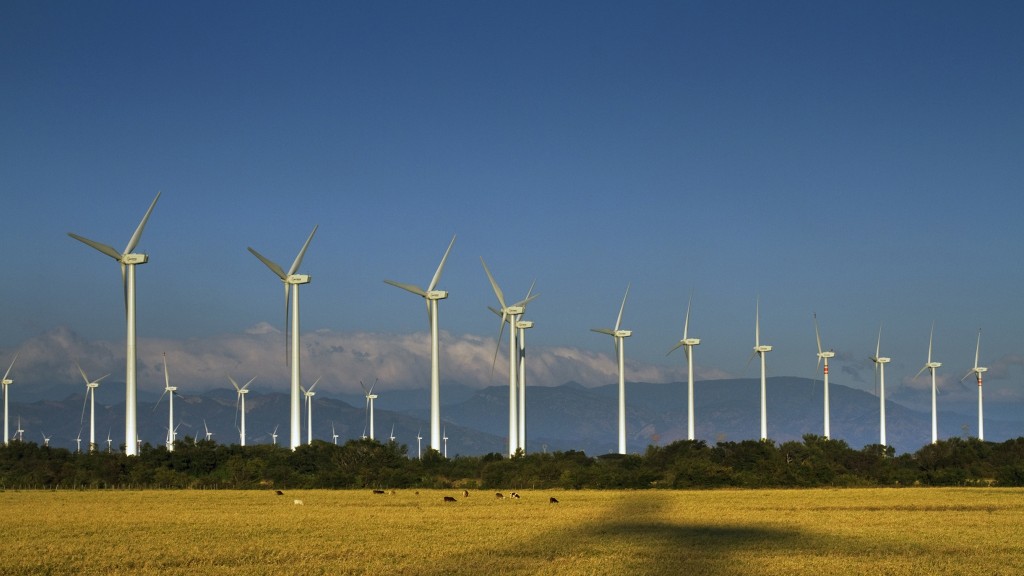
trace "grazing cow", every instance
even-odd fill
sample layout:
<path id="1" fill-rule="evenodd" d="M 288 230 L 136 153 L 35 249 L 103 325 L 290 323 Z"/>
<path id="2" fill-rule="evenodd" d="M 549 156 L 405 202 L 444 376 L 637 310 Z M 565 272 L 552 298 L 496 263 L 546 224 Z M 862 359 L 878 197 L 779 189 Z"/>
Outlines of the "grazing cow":
<path id="1" fill-rule="evenodd" d="M 516 492 L 511 492 L 510 495 L 511 498 L 516 499 L 520 499 L 520 495 Z"/>
<path id="2" fill-rule="evenodd" d="M 377 494 L 381 495 L 385 494 L 385 491 L 383 490 L 374 489 L 372 492 L 373 494 Z"/>
<path id="3" fill-rule="evenodd" d="M 389 495 L 393 495 L 396 494 L 395 490 L 389 490 L 388 493 Z"/>
<path id="4" fill-rule="evenodd" d="M 302 505 L 304 504 L 302 500 L 300 499 L 294 499 L 293 501 L 294 505 Z"/>
<path id="5" fill-rule="evenodd" d="M 449 496 L 444 496 L 444 502 L 454 502 L 458 501 L 453 497 Z"/>
<path id="6" fill-rule="evenodd" d="M 498 492 L 498 493 L 494 494 L 497 499 L 504 499 L 505 497 L 503 493 Z"/>
<path id="7" fill-rule="evenodd" d="M 284 495 L 283 491 L 279 490 L 276 490 L 275 492 L 277 496 L 282 496 Z"/>
<path id="8" fill-rule="evenodd" d="M 464 490 L 463 492 L 463 496 L 465 497 L 469 497 L 470 494 L 469 494 L 468 490 Z"/>
<path id="9" fill-rule="evenodd" d="M 554 504 L 556 504 L 560 502 L 554 497 L 550 497 L 549 502 L 549 503 Z"/>

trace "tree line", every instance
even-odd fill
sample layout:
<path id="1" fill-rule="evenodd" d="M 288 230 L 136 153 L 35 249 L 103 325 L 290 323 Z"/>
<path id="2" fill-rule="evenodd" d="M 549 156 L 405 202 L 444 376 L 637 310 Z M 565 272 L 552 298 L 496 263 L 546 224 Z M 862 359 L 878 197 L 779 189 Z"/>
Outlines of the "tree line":
<path id="1" fill-rule="evenodd" d="M 16 441 L 0 448 L 0 489 L 38 489 L 185 488 L 198 489 L 375 488 L 583 489 L 829 487 L 909 486 L 1024 486 L 1024 437 L 999 443 L 953 437 L 897 457 L 892 447 L 870 445 L 856 451 L 842 441 L 806 434 L 801 442 L 745 441 L 708 444 L 703 441 L 679 441 L 663 446 L 649 446 L 644 454 L 588 456 L 580 451 L 522 454 L 509 458 L 496 454 L 447 458 L 429 449 L 421 459 L 409 458 L 407 445 L 364 439 L 338 445 L 316 440 L 295 450 L 273 445 L 239 446 L 187 438 L 176 443 L 173 451 L 145 444 L 137 457 L 101 451 L 86 453 Z"/>

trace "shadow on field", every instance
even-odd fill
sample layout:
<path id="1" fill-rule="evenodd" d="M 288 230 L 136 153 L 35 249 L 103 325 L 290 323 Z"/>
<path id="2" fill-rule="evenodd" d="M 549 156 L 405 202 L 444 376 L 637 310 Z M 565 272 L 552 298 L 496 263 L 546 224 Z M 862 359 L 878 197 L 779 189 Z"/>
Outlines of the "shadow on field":
<path id="1" fill-rule="evenodd" d="M 505 574 L 551 573 L 556 574 L 703 574 L 708 575 L 748 573 L 760 553 L 790 550 L 797 554 L 818 548 L 820 536 L 807 535 L 796 530 L 717 524 L 711 518 L 705 523 L 682 522 L 676 523 L 664 518 L 658 506 L 646 505 L 638 508 L 625 501 L 602 519 L 590 523 L 541 532 L 526 541 L 510 541 L 505 549 L 460 553 L 423 569 L 419 574 L 449 574 L 466 573 L 467 567 L 478 565 L 481 554 L 503 562 L 501 572 Z"/>

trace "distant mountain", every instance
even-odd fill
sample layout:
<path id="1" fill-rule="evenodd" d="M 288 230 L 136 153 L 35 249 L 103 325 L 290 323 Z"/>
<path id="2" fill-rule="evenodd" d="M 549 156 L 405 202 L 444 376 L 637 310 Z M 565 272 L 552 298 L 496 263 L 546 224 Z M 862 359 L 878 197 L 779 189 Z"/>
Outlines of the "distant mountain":
<path id="1" fill-rule="evenodd" d="M 617 450 L 617 384 L 587 388 L 575 382 L 552 387 L 529 387 L 527 397 L 528 452 L 578 449 L 595 456 Z M 508 389 L 505 385 L 476 389 L 454 385 L 442 387 L 442 420 L 448 434 L 448 456 L 507 452 Z M 695 382 L 696 435 L 709 443 L 755 439 L 759 436 L 759 379 L 738 379 Z M 686 383 L 656 384 L 635 382 L 626 384 L 627 422 L 627 445 L 630 452 L 642 452 L 650 444 L 663 445 L 686 437 Z M 806 434 L 823 434 L 823 408 L 821 382 L 803 378 L 775 377 L 768 379 L 768 435 L 775 442 L 799 440 Z M 81 428 L 84 447 L 88 441 L 88 413 L 82 423 L 83 395 L 75 394 L 58 401 L 48 400 L 10 405 L 11 435 L 20 414 L 27 441 L 42 443 L 42 431 L 51 437 L 51 445 L 73 448 Z M 424 450 L 430 443 L 428 393 L 427 389 L 382 392 L 375 405 L 375 438 L 386 441 L 393 426 L 398 443 L 407 445 L 409 454 L 415 457 L 419 432 Z M 204 435 L 204 419 L 218 443 L 238 443 L 235 392 L 220 388 L 197 395 L 176 396 L 175 411 L 179 439 Z M 832 435 L 856 448 L 879 442 L 879 398 L 869 393 L 833 383 L 831 390 Z M 367 425 L 364 399 L 360 395 L 346 400 L 316 395 L 313 407 L 314 437 L 331 442 L 332 423 L 341 443 L 362 436 Z M 288 394 L 250 392 L 246 398 L 247 444 L 271 443 L 271 432 L 278 426 L 278 443 L 289 443 Z M 915 451 L 930 441 L 930 414 L 887 401 L 887 440 L 898 452 Z M 140 438 L 154 445 L 162 445 L 166 434 L 167 398 L 154 409 L 154 401 L 139 401 Z M 100 448 L 105 449 L 108 429 L 116 447 L 123 441 L 124 403 L 113 405 L 97 405 L 97 437 Z M 976 416 L 945 412 L 939 414 L 940 438 L 976 434 Z M 986 437 L 997 442 L 1024 435 L 1024 422 L 986 418 Z M 302 442 L 307 429 L 302 425 Z"/>

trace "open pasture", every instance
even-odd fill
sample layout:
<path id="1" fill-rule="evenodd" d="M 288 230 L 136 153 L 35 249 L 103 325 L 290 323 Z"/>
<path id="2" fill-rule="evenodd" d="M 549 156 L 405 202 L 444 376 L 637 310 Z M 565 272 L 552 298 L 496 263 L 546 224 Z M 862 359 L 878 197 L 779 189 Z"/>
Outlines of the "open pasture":
<path id="1" fill-rule="evenodd" d="M 0 574 L 625 574 L 1017 574 L 1024 562 L 1024 490 L 1016 489 L 905 489 L 657 491 L 523 491 L 521 500 L 497 500 L 493 492 L 473 491 L 467 499 L 460 491 L 403 490 L 393 494 L 373 494 L 369 491 L 287 491 L 282 497 L 268 491 L 8 491 L 0 493 L 3 530 Z M 454 496 L 458 502 L 443 502 L 443 496 Z"/>

